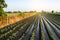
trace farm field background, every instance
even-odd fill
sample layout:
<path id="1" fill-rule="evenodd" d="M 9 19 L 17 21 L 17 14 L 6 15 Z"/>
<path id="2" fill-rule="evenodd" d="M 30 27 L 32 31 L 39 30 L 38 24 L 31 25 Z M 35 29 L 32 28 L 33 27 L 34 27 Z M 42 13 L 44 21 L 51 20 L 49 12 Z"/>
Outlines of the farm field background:
<path id="1" fill-rule="evenodd" d="M 9 25 L 5 26 L 4 27 L 0 29 L 0 33 L 1 37 L 0 35 L 0 40 L 60 40 L 60 15 L 58 14 L 45 13 L 41 13 L 37 12 L 39 13 L 33 13 L 35 14 L 32 13 L 30 17 L 29 14 L 28 15 L 29 17 L 25 18 L 22 20 L 20 20 L 16 22 Z"/>

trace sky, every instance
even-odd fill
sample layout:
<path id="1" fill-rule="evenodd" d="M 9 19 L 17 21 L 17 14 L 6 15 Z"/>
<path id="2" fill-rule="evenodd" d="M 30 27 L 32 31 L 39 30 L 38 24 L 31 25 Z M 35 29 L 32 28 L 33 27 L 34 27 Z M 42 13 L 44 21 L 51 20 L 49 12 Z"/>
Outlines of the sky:
<path id="1" fill-rule="evenodd" d="M 34 10 L 39 11 L 43 10 L 48 11 L 54 10 L 55 11 L 60 11 L 60 0 L 5 0 L 5 1 L 7 4 L 8 5 L 7 8 L 4 8 L 5 11 L 29 11 L 33 10 L 34 12 Z"/>

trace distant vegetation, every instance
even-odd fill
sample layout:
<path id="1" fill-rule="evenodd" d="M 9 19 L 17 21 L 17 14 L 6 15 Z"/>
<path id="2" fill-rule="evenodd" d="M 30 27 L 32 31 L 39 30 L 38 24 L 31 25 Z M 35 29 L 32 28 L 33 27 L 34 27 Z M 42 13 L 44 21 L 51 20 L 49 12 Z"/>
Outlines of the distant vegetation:
<path id="1" fill-rule="evenodd" d="M 6 5 L 5 0 L 0 0 L 0 16 L 4 16 L 8 15 L 4 12 L 3 8 L 6 8 L 7 7 L 7 3 Z"/>

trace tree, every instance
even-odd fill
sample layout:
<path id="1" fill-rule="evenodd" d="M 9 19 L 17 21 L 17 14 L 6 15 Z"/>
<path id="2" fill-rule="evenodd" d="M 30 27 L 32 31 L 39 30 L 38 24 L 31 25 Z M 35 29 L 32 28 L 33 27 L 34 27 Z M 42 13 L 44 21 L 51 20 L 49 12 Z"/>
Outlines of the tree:
<path id="1" fill-rule="evenodd" d="M 4 12 L 3 8 L 6 8 L 7 7 L 7 3 L 6 5 L 5 0 L 0 0 L 0 16 L 3 16 L 8 15 Z"/>
<path id="2" fill-rule="evenodd" d="M 53 9 L 52 12 L 53 13 L 54 13 Z"/>

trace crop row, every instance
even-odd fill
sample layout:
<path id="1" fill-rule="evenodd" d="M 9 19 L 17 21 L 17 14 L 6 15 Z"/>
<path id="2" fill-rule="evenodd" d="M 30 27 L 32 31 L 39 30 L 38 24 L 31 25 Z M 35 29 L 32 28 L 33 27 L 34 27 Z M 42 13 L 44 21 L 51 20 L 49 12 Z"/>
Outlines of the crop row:
<path id="1" fill-rule="evenodd" d="M 47 17 L 45 16 L 35 15 L 33 16 L 28 18 L 20 21 L 13 24 L 11 24 L 1 29 L 0 30 L 0 40 L 60 40 L 60 29 L 59 24 L 57 24 L 53 21 L 52 21 L 50 17 L 50 21 L 48 17 L 50 16 Z M 55 19 L 55 21 L 56 21 L 56 20 Z"/>

